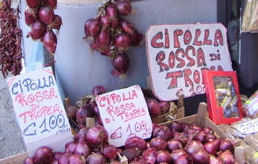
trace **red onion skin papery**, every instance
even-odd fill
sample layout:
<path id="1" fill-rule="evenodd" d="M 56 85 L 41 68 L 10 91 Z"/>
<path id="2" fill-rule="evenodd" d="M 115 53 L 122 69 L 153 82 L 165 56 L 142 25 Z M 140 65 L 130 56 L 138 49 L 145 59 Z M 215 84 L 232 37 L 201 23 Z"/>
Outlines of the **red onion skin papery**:
<path id="1" fill-rule="evenodd" d="M 118 76 L 119 76 L 126 73 L 128 69 L 129 65 L 129 59 L 127 55 L 128 54 L 123 53 L 119 53 L 116 57 L 113 58 L 112 65 L 114 68 L 111 72 L 113 75 Z"/>
<path id="2" fill-rule="evenodd" d="M 89 144 L 83 143 L 77 143 L 75 151 L 75 154 L 81 155 L 87 157 L 90 153 L 91 151 L 89 146 L 87 145 Z"/>
<path id="3" fill-rule="evenodd" d="M 57 44 L 57 38 L 55 34 L 52 30 L 48 30 L 45 34 L 43 38 L 43 44 L 47 50 L 49 52 L 53 54 L 55 53 Z"/>
<path id="4" fill-rule="evenodd" d="M 129 149 L 133 148 L 137 148 L 141 150 L 142 151 L 146 149 L 147 145 L 144 139 L 137 137 L 131 137 L 127 139 L 125 143 L 125 148 Z"/>
<path id="5" fill-rule="evenodd" d="M 110 32 L 108 28 L 104 28 L 106 29 L 102 29 L 95 37 L 95 40 L 99 47 L 102 48 L 106 48 L 110 45 L 111 41 L 111 39 Z"/>
<path id="6" fill-rule="evenodd" d="M 52 29 L 60 30 L 62 23 L 62 18 L 58 15 L 54 15 L 54 19 L 50 25 L 48 26 Z"/>
<path id="7" fill-rule="evenodd" d="M 183 127 L 182 124 L 176 121 L 173 121 L 169 126 L 172 131 L 182 132 L 183 131 Z"/>
<path id="8" fill-rule="evenodd" d="M 155 117 L 161 114 L 161 109 L 159 103 L 156 99 L 152 98 L 149 98 L 146 100 L 149 111 L 151 116 L 154 117 Z"/>
<path id="9" fill-rule="evenodd" d="M 223 139 L 220 139 L 220 142 L 219 147 L 220 151 L 224 151 L 229 150 L 233 153 L 234 153 L 234 147 L 231 141 Z"/>
<path id="10" fill-rule="evenodd" d="M 141 152 L 141 150 L 137 148 L 129 148 L 131 149 L 126 149 L 122 150 L 121 154 L 127 158 L 129 160 L 127 161 L 132 161 L 136 159 L 136 158 L 140 156 Z"/>
<path id="11" fill-rule="evenodd" d="M 201 150 L 200 148 L 200 150 L 192 154 L 193 160 L 195 163 L 200 164 L 209 164 L 209 155 L 205 150 Z"/>
<path id="12" fill-rule="evenodd" d="M 204 145 L 205 150 L 210 154 L 216 155 L 217 151 L 218 153 L 219 147 L 219 143 L 220 143 L 219 139 L 216 139 L 216 140 L 209 142 L 208 142 L 205 144 Z"/>
<path id="13" fill-rule="evenodd" d="M 100 23 L 98 19 L 92 19 L 94 18 L 87 20 L 85 24 L 84 29 L 86 36 L 87 37 L 94 37 L 100 30 Z"/>
<path id="14" fill-rule="evenodd" d="M 164 162 L 171 163 L 172 162 L 172 158 L 169 152 L 167 151 L 159 151 L 157 157 L 157 162 L 159 163 Z"/>
<path id="15" fill-rule="evenodd" d="M 90 128 L 87 133 L 86 137 L 89 144 L 98 145 L 105 143 L 109 142 L 108 141 L 108 136 L 107 131 L 103 128 L 105 127 L 100 126 L 97 126 Z"/>
<path id="16" fill-rule="evenodd" d="M 86 160 L 85 157 L 77 154 L 73 154 L 72 156 L 71 154 L 70 161 L 69 159 L 70 164 L 86 164 Z"/>
<path id="17" fill-rule="evenodd" d="M 154 148 L 158 150 L 165 150 L 166 149 L 168 145 L 166 141 L 164 139 L 158 138 L 153 138 L 150 142 L 150 147 Z"/>
<path id="18" fill-rule="evenodd" d="M 157 156 L 158 155 L 156 149 L 152 148 L 150 148 L 146 149 L 145 151 L 143 151 L 142 155 L 144 160 L 148 163 L 153 164 L 156 162 Z"/>
<path id="19" fill-rule="evenodd" d="M 223 164 L 223 162 L 221 158 L 216 158 L 215 156 L 211 155 L 210 154 L 210 158 L 209 163 L 212 164 Z"/>
<path id="20" fill-rule="evenodd" d="M 172 159 L 174 162 L 178 160 L 180 156 L 184 155 L 188 155 L 187 152 L 186 153 L 183 149 L 180 149 L 173 151 L 171 154 Z"/>
<path id="21" fill-rule="evenodd" d="M 218 157 L 222 159 L 223 164 L 235 164 L 236 161 L 233 154 L 232 155 L 231 151 L 227 150 L 225 152 L 221 153 Z"/>
<path id="22" fill-rule="evenodd" d="M 160 102 L 159 104 L 162 112 L 161 113 L 163 114 L 168 113 L 170 108 L 170 104 L 168 102 L 162 101 L 164 102 Z"/>
<path id="23" fill-rule="evenodd" d="M 70 119 L 75 120 L 76 118 L 76 112 L 80 109 L 76 106 L 74 106 L 72 105 L 68 107 L 66 113 L 67 113 L 67 117 Z"/>
<path id="24" fill-rule="evenodd" d="M 130 46 L 130 41 L 131 43 L 130 37 L 123 33 L 116 35 L 115 38 L 115 45 L 118 49 L 125 50 Z"/>
<path id="25" fill-rule="evenodd" d="M 41 164 L 50 163 L 53 159 L 53 154 L 52 149 L 46 146 L 41 146 L 43 147 L 39 147 L 36 151 L 34 157 L 34 162 L 37 164 Z"/>
<path id="26" fill-rule="evenodd" d="M 174 163 L 175 164 L 193 164 L 193 160 L 192 157 L 191 157 L 188 155 L 184 154 L 180 156 Z"/>
<path id="27" fill-rule="evenodd" d="M 38 21 L 37 21 L 31 25 L 31 32 L 29 33 L 32 39 L 35 40 L 39 39 L 44 36 L 44 34 L 46 30 L 46 26 L 40 22 Z"/>
<path id="28" fill-rule="evenodd" d="M 25 17 L 25 22 L 27 25 L 31 25 L 36 22 L 37 18 L 35 11 L 33 9 L 27 8 L 29 9 L 26 9 L 24 13 Z"/>
<path id="29" fill-rule="evenodd" d="M 39 6 L 41 2 L 41 0 L 26 0 L 27 4 L 30 8 L 34 8 L 39 7 Z"/>
<path id="30" fill-rule="evenodd" d="M 62 156 L 63 155 L 65 154 L 62 152 L 55 152 L 54 154 L 54 158 L 58 161 Z"/>
<path id="31" fill-rule="evenodd" d="M 45 6 L 43 7 L 41 7 L 38 12 L 38 16 L 41 22 L 47 25 L 49 25 L 54 19 L 54 12 L 52 8 Z"/>
<path id="32" fill-rule="evenodd" d="M 90 116 L 90 112 L 88 108 L 87 110 L 86 107 L 83 107 L 79 108 L 79 109 L 76 113 L 76 122 L 79 124 L 85 125 L 85 121 L 86 117 L 89 117 Z"/>
<path id="33" fill-rule="evenodd" d="M 124 16 L 128 15 L 128 13 L 129 15 L 132 9 L 131 4 L 129 1 L 125 0 L 124 1 L 120 1 L 116 2 L 116 6 L 118 13 Z"/>
<path id="34" fill-rule="evenodd" d="M 70 161 L 71 154 L 64 154 L 64 156 L 63 154 L 59 160 L 58 159 L 59 164 L 70 164 L 69 160 Z"/>
<path id="35" fill-rule="evenodd" d="M 111 4 L 107 6 L 106 9 L 106 15 L 108 15 L 111 19 L 117 17 L 117 13 L 116 6 Z"/>
<path id="36" fill-rule="evenodd" d="M 54 9 L 56 8 L 57 4 L 57 0 L 46 0 L 48 5 Z"/>
<path id="37" fill-rule="evenodd" d="M 75 153 L 76 149 L 77 143 L 76 144 L 73 140 L 73 142 L 70 142 L 65 145 L 65 153 L 69 153 L 70 154 Z"/>
<path id="38" fill-rule="evenodd" d="M 168 141 L 168 149 L 172 152 L 175 150 L 180 149 L 184 148 L 183 147 L 181 143 L 182 142 L 177 141 L 179 140 L 172 139 Z"/>
<path id="39" fill-rule="evenodd" d="M 111 159 L 115 159 L 117 155 L 118 151 L 119 152 L 117 148 L 115 146 L 111 145 L 105 145 L 103 149 L 102 147 L 102 152 L 106 158 Z"/>
<path id="40" fill-rule="evenodd" d="M 159 137 L 165 140 L 167 140 L 171 139 L 173 134 L 172 133 L 169 127 L 165 126 L 160 126 L 162 125 L 155 127 L 153 131 L 153 135 L 151 136 L 155 137 Z"/>
<path id="41" fill-rule="evenodd" d="M 95 86 L 92 90 L 93 97 L 94 96 L 96 96 L 101 94 L 106 93 L 106 90 L 103 86 L 99 85 L 97 86 Z"/>
<path id="42" fill-rule="evenodd" d="M 78 140 L 80 142 L 86 142 L 87 140 L 86 136 L 89 129 L 85 127 L 86 128 L 81 128 L 77 134 L 76 134 L 74 138 L 76 139 L 74 140 Z"/>

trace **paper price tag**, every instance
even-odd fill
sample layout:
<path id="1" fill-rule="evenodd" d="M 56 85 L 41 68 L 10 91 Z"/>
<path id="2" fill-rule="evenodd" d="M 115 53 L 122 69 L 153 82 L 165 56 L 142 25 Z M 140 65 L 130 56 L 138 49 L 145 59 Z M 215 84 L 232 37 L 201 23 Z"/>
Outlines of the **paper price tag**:
<path id="1" fill-rule="evenodd" d="M 17 9 L 20 3 L 20 0 L 11 0 L 11 8 L 16 9 Z"/>
<path id="2" fill-rule="evenodd" d="M 124 145 L 126 140 L 131 137 L 136 136 L 145 139 L 151 137 L 152 131 L 152 123 L 144 97 L 140 87 L 136 85 L 125 89 L 115 90 L 116 91 L 106 93 L 98 96 L 96 99 L 102 121 L 105 128 L 108 132 L 109 138 L 109 143 L 115 146 L 119 147 Z"/>
<path id="3" fill-rule="evenodd" d="M 242 132 L 240 133 L 247 135 L 245 134 L 250 134 L 258 132 L 258 118 L 257 118 L 253 120 L 252 120 L 242 123 L 234 125 L 234 129 L 235 128 L 240 132 Z"/>
<path id="4" fill-rule="evenodd" d="M 46 68 L 30 72 L 7 79 L 8 85 L 12 100 L 18 124 L 22 132 L 22 135 L 28 152 L 34 152 L 34 150 L 40 146 L 47 145 L 58 151 L 63 151 L 64 146 L 59 147 L 56 145 L 64 145 L 60 143 L 69 142 L 72 138 L 71 129 L 64 109 L 63 104 L 58 91 L 56 82 L 51 67 Z"/>

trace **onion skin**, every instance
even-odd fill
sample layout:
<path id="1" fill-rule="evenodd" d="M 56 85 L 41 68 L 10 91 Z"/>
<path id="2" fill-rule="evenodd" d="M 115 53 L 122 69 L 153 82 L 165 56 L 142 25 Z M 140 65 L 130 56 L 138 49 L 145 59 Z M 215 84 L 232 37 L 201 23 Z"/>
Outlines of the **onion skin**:
<path id="1" fill-rule="evenodd" d="M 182 124 L 176 121 L 173 121 L 169 126 L 172 131 L 182 132 L 183 131 L 183 127 Z"/>
<path id="2" fill-rule="evenodd" d="M 204 145 L 205 150 L 210 154 L 216 155 L 217 151 L 218 153 L 219 147 L 219 143 L 220 143 L 219 139 L 216 139 L 216 140 L 209 142 L 208 142 L 205 144 Z"/>
<path id="3" fill-rule="evenodd" d="M 26 9 L 24 13 L 25 17 L 25 22 L 27 25 L 31 25 L 36 22 L 37 18 L 37 17 L 34 10 L 27 8 L 29 9 Z"/>
<path id="4" fill-rule="evenodd" d="M 125 147 L 126 149 L 137 148 L 141 150 L 142 151 L 146 149 L 147 147 L 147 145 L 144 139 L 137 137 L 131 137 L 127 139 L 125 143 Z"/>
<path id="5" fill-rule="evenodd" d="M 106 93 L 106 89 L 102 86 L 100 85 L 95 86 L 92 90 L 93 97 L 94 96 L 98 96 L 98 95 Z"/>
<path id="6" fill-rule="evenodd" d="M 51 164 L 58 164 L 58 160 L 55 159 L 51 161 Z"/>
<path id="7" fill-rule="evenodd" d="M 157 156 L 158 155 L 156 149 L 152 148 L 150 148 L 146 149 L 145 151 L 143 151 L 142 155 L 144 160 L 148 163 L 153 164 L 156 162 Z"/>
<path id="8" fill-rule="evenodd" d="M 86 137 L 89 144 L 98 145 L 105 143 L 109 142 L 108 141 L 108 134 L 106 130 L 105 131 L 104 127 L 100 126 L 97 126 L 90 128 L 87 133 Z"/>
<path id="9" fill-rule="evenodd" d="M 209 163 L 212 164 L 223 164 L 223 162 L 221 158 L 216 158 L 215 156 L 211 155 L 210 154 L 210 159 Z"/>
<path id="10" fill-rule="evenodd" d="M 63 155 L 62 155 L 60 159 L 58 160 L 59 164 L 71 164 L 69 162 L 71 155 L 72 154 L 67 154 L 67 153 Z"/>
<path id="11" fill-rule="evenodd" d="M 117 155 L 118 151 L 119 152 L 117 148 L 115 146 L 111 145 L 105 145 L 103 149 L 102 147 L 102 152 L 105 157 L 109 159 L 115 159 Z"/>
<path id="12" fill-rule="evenodd" d="M 71 105 L 71 106 L 68 107 L 66 113 L 67 113 L 67 117 L 74 120 L 76 119 L 76 112 L 80 109 L 76 106 Z"/>
<path id="13" fill-rule="evenodd" d="M 157 161 L 158 163 L 165 162 L 169 163 L 172 162 L 172 158 L 169 152 L 167 151 L 159 151 L 157 157 Z"/>
<path id="14" fill-rule="evenodd" d="M 193 164 L 193 159 L 188 155 L 184 154 L 180 156 L 174 163 L 175 164 Z"/>
<path id="15" fill-rule="evenodd" d="M 195 138 L 196 139 L 203 143 L 203 144 L 207 142 L 207 140 L 208 142 L 207 137 L 204 131 L 200 131 L 199 134 L 198 132 Z"/>
<path id="16" fill-rule="evenodd" d="M 134 33 L 134 29 L 133 24 L 130 23 L 124 20 L 121 22 L 121 27 L 124 33 L 125 33 L 129 35 L 133 35 Z"/>
<path id="17" fill-rule="evenodd" d="M 179 149 L 174 151 L 171 153 L 172 160 L 174 161 L 174 162 L 178 160 L 180 157 L 180 156 L 184 155 L 188 155 L 187 152 L 186 153 L 183 149 Z"/>
<path id="18" fill-rule="evenodd" d="M 170 108 L 170 104 L 167 102 L 163 101 L 159 103 L 160 107 L 162 111 L 162 114 L 168 113 Z"/>
<path id="19" fill-rule="evenodd" d="M 90 115 L 90 111 L 85 108 L 86 107 L 83 107 L 79 108 L 79 109 L 76 113 L 76 121 L 78 124 L 82 124 L 85 125 L 85 121 L 86 117 L 89 117 Z"/>
<path id="20" fill-rule="evenodd" d="M 52 30 L 48 30 L 45 34 L 43 38 L 43 44 L 49 53 L 50 53 L 54 54 L 56 50 L 57 42 L 57 38 L 55 34 Z"/>
<path id="21" fill-rule="evenodd" d="M 141 150 L 137 148 L 133 148 L 129 149 L 125 149 L 120 153 L 128 159 L 128 161 L 132 161 L 136 159 L 136 158 L 140 156 L 141 152 Z"/>
<path id="22" fill-rule="evenodd" d="M 46 0 L 49 6 L 51 6 L 54 10 L 56 8 L 57 4 L 57 0 Z"/>
<path id="23" fill-rule="evenodd" d="M 55 152 L 54 154 L 54 158 L 57 160 L 59 160 L 62 156 L 63 155 L 65 154 L 62 152 Z"/>
<path id="24" fill-rule="evenodd" d="M 71 154 L 70 161 L 69 159 L 70 164 L 86 164 L 86 160 L 85 160 L 84 156 L 79 155 L 75 154 L 73 154 L 72 156 Z"/>
<path id="25" fill-rule="evenodd" d="M 36 151 L 34 157 L 34 162 L 37 164 L 41 164 L 50 163 L 53 159 L 53 154 L 52 149 L 46 146 L 41 146 L 43 147 L 39 147 Z"/>
<path id="26" fill-rule="evenodd" d="M 54 12 L 52 8 L 45 6 L 46 7 L 41 7 L 38 12 L 38 16 L 41 22 L 47 25 L 49 25 L 54 19 Z"/>
<path id="27" fill-rule="evenodd" d="M 108 28 L 104 28 L 106 29 L 101 30 L 99 34 L 97 34 L 95 39 L 97 44 L 101 47 L 105 47 L 109 46 L 111 42 L 111 38 L 109 29 Z"/>
<path id="28" fill-rule="evenodd" d="M 99 32 L 100 28 L 100 23 L 98 19 L 97 19 L 91 18 L 93 19 L 90 19 L 85 22 L 84 29 L 86 36 L 87 37 L 91 37 L 89 36 L 93 37 Z"/>
<path id="29" fill-rule="evenodd" d="M 195 163 L 200 164 L 209 164 L 209 158 L 210 158 L 208 153 L 204 150 L 200 150 L 192 154 L 193 160 Z"/>
<path id="30" fill-rule="evenodd" d="M 195 154 L 195 153 L 200 151 L 200 150 L 204 151 L 204 148 L 201 142 L 200 141 L 192 140 L 186 147 L 186 151 L 191 155 Z"/>
<path id="31" fill-rule="evenodd" d="M 78 143 L 72 142 L 70 142 L 66 144 L 65 147 L 65 153 L 71 153 L 69 154 L 75 153 L 76 148 L 77 144 Z"/>
<path id="32" fill-rule="evenodd" d="M 127 72 L 129 65 L 129 59 L 127 55 L 128 54 L 123 53 L 120 53 L 113 59 L 112 63 L 112 67 L 113 65 L 114 69 L 118 71 L 119 73 L 124 74 Z"/>
<path id="33" fill-rule="evenodd" d="M 100 17 L 100 22 L 102 26 L 102 28 L 106 28 L 110 27 L 111 23 L 111 19 L 108 17 L 110 16 L 104 15 Z"/>
<path id="34" fill-rule="evenodd" d="M 80 142 L 86 142 L 87 140 L 86 136 L 88 131 L 88 128 L 84 127 L 86 128 L 81 128 L 77 134 L 76 133 L 75 140 L 78 140 Z"/>
<path id="35" fill-rule="evenodd" d="M 231 141 L 229 140 L 224 139 L 220 139 L 220 142 L 219 147 L 220 151 L 224 151 L 229 150 L 233 153 L 234 153 L 234 147 Z"/>
<path id="36" fill-rule="evenodd" d="M 130 45 L 130 41 L 131 43 L 130 37 L 123 33 L 116 35 L 115 38 L 115 46 L 120 49 L 124 50 L 128 48 Z"/>
<path id="37" fill-rule="evenodd" d="M 91 151 L 89 146 L 85 143 L 77 143 L 76 148 L 74 153 L 80 155 L 87 157 L 90 153 Z"/>
<path id="38" fill-rule="evenodd" d="M 54 15 L 54 19 L 52 23 L 51 23 L 49 27 L 53 29 L 60 30 L 60 29 L 62 25 L 62 18 L 58 15 Z"/>
<path id="39" fill-rule="evenodd" d="M 34 164 L 34 162 L 32 158 L 27 157 L 26 159 L 25 157 L 24 164 Z"/>
<path id="40" fill-rule="evenodd" d="M 120 1 L 116 2 L 116 6 L 118 13 L 122 15 L 122 16 L 126 16 L 126 15 L 130 14 L 131 10 L 132 10 L 131 3 L 129 1 L 125 0 L 124 1 Z"/>
<path id="41" fill-rule="evenodd" d="M 31 28 L 30 37 L 34 40 L 41 39 L 39 38 L 43 37 L 46 30 L 46 26 L 40 22 L 38 21 L 36 21 L 36 22 L 32 24 Z"/>
<path id="42" fill-rule="evenodd" d="M 177 141 L 179 140 L 172 139 L 168 141 L 168 148 L 172 153 L 174 150 L 181 149 L 183 147 L 181 143 L 182 142 Z"/>
<path id="43" fill-rule="evenodd" d="M 154 131 L 153 129 L 153 135 L 151 136 L 155 137 L 159 137 L 165 140 L 167 140 L 171 139 L 173 134 L 172 133 L 169 127 L 165 126 L 160 126 L 162 125 L 155 127 Z"/>
<path id="44" fill-rule="evenodd" d="M 166 149 L 168 145 L 166 141 L 164 139 L 158 138 L 153 138 L 150 142 L 150 147 L 154 148 L 158 150 L 165 150 Z"/>
<path id="45" fill-rule="evenodd" d="M 41 0 L 26 0 L 27 4 L 30 8 L 35 8 L 39 7 L 39 6 L 41 2 Z"/>
<path id="46" fill-rule="evenodd" d="M 219 157 L 220 158 L 222 159 L 223 164 L 235 164 L 236 161 L 232 153 L 230 152 L 232 151 L 227 150 L 226 151 L 220 154 Z"/>
<path id="47" fill-rule="evenodd" d="M 106 8 L 106 15 L 108 15 L 111 19 L 117 17 L 117 11 L 116 6 L 111 4 L 112 5 L 108 5 Z"/>
<path id="48" fill-rule="evenodd" d="M 152 98 L 149 98 L 146 100 L 149 111 L 151 116 L 154 117 L 155 117 L 161 114 L 161 109 L 159 103 L 156 99 Z"/>

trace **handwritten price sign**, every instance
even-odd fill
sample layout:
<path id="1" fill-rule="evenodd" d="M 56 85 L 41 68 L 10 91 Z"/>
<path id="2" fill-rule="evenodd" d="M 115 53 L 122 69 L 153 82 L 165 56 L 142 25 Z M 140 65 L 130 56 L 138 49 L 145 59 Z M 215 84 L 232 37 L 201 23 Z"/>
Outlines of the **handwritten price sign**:
<path id="1" fill-rule="evenodd" d="M 15 76 L 7 79 L 8 85 L 17 119 L 20 128 L 28 151 L 34 151 L 33 149 L 43 145 L 47 145 L 50 144 L 54 149 L 59 151 L 63 149 L 62 147 L 58 147 L 57 145 L 63 145 L 57 143 L 64 140 L 69 141 L 73 138 L 70 130 L 70 126 L 58 91 L 56 82 L 51 68 L 49 67 L 43 69 L 27 73 L 27 74 Z M 51 145 L 51 143 L 55 143 L 56 145 Z"/>
<path id="2" fill-rule="evenodd" d="M 251 120 L 246 122 L 234 125 L 234 129 L 235 128 L 240 132 L 243 134 L 250 134 L 258 132 L 258 118 Z"/>
<path id="3" fill-rule="evenodd" d="M 201 70 L 217 70 L 232 71 L 232 65 L 228 48 L 226 30 L 224 26 L 220 24 L 184 24 L 180 25 L 154 25 L 149 28 L 146 34 L 146 41 L 148 65 L 150 74 L 153 93 L 161 100 L 168 101 L 178 99 L 178 95 L 183 94 L 187 97 L 205 93 L 205 88 L 203 84 L 202 74 Z"/>
<path id="4" fill-rule="evenodd" d="M 136 136 L 140 137 L 144 139 L 151 137 L 152 131 L 152 123 L 144 97 L 140 87 L 138 86 L 133 86 L 128 88 L 114 91 L 100 95 L 96 99 L 99 110 L 100 115 L 105 128 L 108 132 L 109 138 L 109 143 L 115 146 L 119 147 L 124 145 L 126 140 L 131 137 Z"/>

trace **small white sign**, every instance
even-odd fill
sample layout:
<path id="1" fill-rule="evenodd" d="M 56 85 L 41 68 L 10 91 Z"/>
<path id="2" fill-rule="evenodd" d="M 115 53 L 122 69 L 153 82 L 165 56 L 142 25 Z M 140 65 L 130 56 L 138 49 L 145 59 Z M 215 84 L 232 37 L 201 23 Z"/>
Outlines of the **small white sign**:
<path id="1" fill-rule="evenodd" d="M 149 114 L 147 105 L 145 100 L 141 88 L 136 85 L 131 87 L 124 89 L 117 90 L 100 95 L 96 99 L 99 110 L 100 115 L 104 126 L 108 133 L 109 137 L 109 143 L 113 145 L 118 147 L 123 146 L 128 138 L 135 136 L 145 139 L 150 138 L 152 133 L 152 122 Z"/>
<path id="2" fill-rule="evenodd" d="M 153 92 L 158 99 L 165 101 L 169 101 L 178 99 L 178 96 L 182 94 L 186 97 L 190 97 L 196 95 L 205 93 L 205 87 L 203 83 L 202 70 L 217 70 L 232 71 L 232 65 L 228 48 L 226 29 L 222 24 L 182 24 L 178 25 L 153 25 L 148 28 L 146 35 L 147 56 L 149 71 L 151 79 L 151 85 Z"/>
<path id="3" fill-rule="evenodd" d="M 20 75 L 9 78 L 7 81 L 15 112 L 18 124 L 22 132 L 23 138 L 29 154 L 39 147 L 44 145 L 52 147 L 56 151 L 64 151 L 64 143 L 71 141 L 72 139 L 71 129 L 69 123 L 62 101 L 59 94 L 56 81 L 51 68 L 47 67 L 42 69 L 30 72 Z"/>
<path id="4" fill-rule="evenodd" d="M 245 134 L 245 135 L 254 133 L 258 132 L 258 118 L 251 120 L 246 122 L 234 125 L 234 129 L 235 128 L 240 132 L 243 134 Z"/>
<path id="5" fill-rule="evenodd" d="M 11 8 L 16 9 L 17 9 L 20 3 L 20 0 L 11 0 Z"/>

